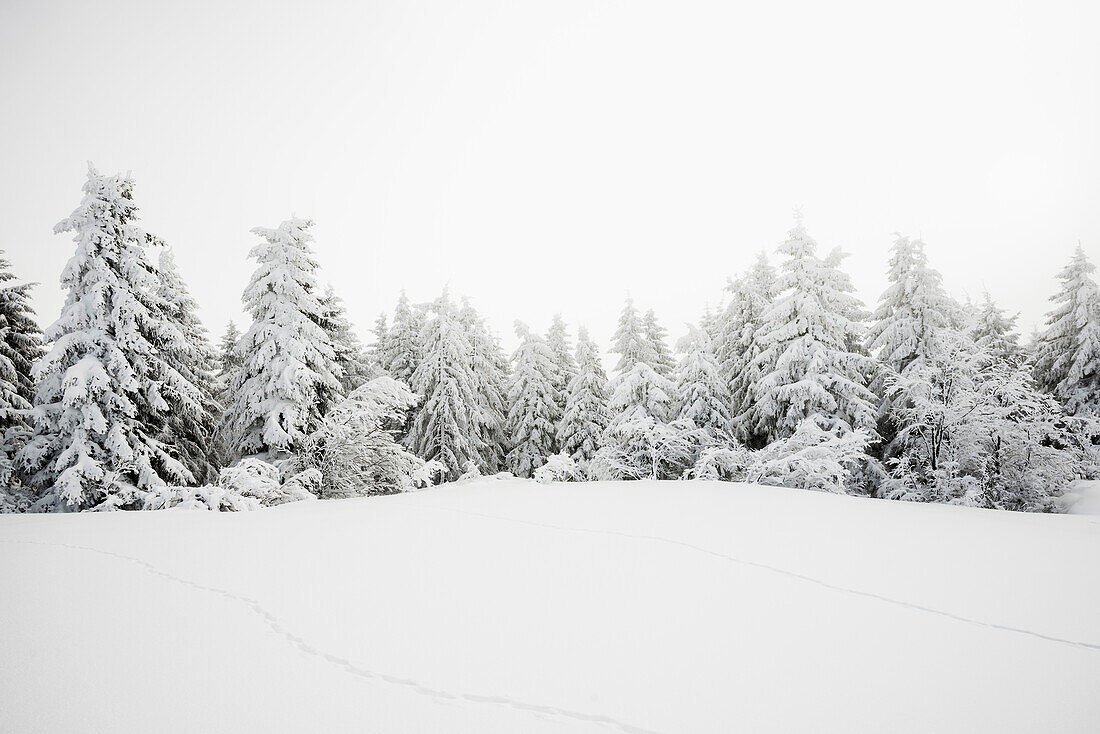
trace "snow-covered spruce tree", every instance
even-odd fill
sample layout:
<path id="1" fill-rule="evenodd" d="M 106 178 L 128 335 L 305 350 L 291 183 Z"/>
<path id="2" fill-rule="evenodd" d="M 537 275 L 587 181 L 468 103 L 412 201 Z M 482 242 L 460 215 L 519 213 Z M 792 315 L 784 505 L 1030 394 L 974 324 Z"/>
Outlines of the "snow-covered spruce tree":
<path id="1" fill-rule="evenodd" d="M 513 365 L 509 390 L 510 409 L 507 424 L 507 431 L 511 448 L 506 457 L 506 464 L 509 471 L 520 477 L 531 477 L 533 472 L 544 463 L 547 457 L 555 453 L 556 432 L 561 416 L 556 400 L 554 381 L 556 372 L 553 353 L 541 335 L 533 332 L 524 324 L 517 321 L 514 327 L 521 342 L 513 355 Z"/>
<path id="2" fill-rule="evenodd" d="M 643 322 L 643 327 L 646 340 L 649 344 L 652 357 L 649 363 L 657 373 L 666 378 L 670 378 L 675 367 L 676 363 L 673 357 L 667 341 L 668 332 L 658 321 L 653 309 L 649 309 L 646 313 Z"/>
<path id="3" fill-rule="evenodd" d="M 217 345 L 217 364 L 216 383 L 220 390 L 219 395 L 224 406 L 228 402 L 223 399 L 228 395 L 234 381 L 234 377 L 243 363 L 238 347 L 242 335 L 236 324 L 231 319 Z"/>
<path id="4" fill-rule="evenodd" d="M 589 465 L 590 479 L 605 481 L 652 479 L 659 480 L 678 479 L 691 470 L 702 445 L 706 444 L 704 432 L 687 421 L 660 422 L 647 415 L 641 415 L 629 419 L 613 422 L 603 436 L 603 445 Z"/>
<path id="5" fill-rule="evenodd" d="M 372 329 L 373 342 L 367 347 L 366 352 L 367 360 L 372 369 L 384 372 L 383 361 L 383 356 L 386 352 L 389 336 L 389 328 L 386 314 L 383 312 L 378 316 Z"/>
<path id="6" fill-rule="evenodd" d="M 712 349 L 711 341 L 705 332 L 689 324 L 689 333 L 678 342 L 678 348 L 683 355 L 676 369 L 676 409 L 678 419 L 692 424 L 701 429 L 714 440 L 728 443 L 733 434 L 725 385 Z"/>
<path id="7" fill-rule="evenodd" d="M 412 384 L 412 376 L 419 364 L 423 350 L 422 333 L 424 326 L 423 312 L 411 306 L 404 290 L 402 290 L 397 304 L 387 340 L 379 352 L 379 359 L 381 367 L 394 378 Z"/>
<path id="8" fill-rule="evenodd" d="M 715 354 L 724 382 L 728 386 L 731 417 L 740 415 L 748 411 L 752 387 L 760 378 L 758 358 L 762 348 L 756 334 L 761 325 L 764 313 L 775 298 L 777 277 L 776 271 L 769 263 L 765 254 L 761 253 L 751 268 L 735 281 L 730 281 L 727 287 L 731 295 L 729 304 L 716 320 Z M 747 444 L 759 442 L 736 424 L 734 428 L 739 440 Z"/>
<path id="9" fill-rule="evenodd" d="M 42 336 L 29 301 L 33 283 L 9 284 L 16 277 L 12 271 L 10 262 L 0 252 L 0 284 L 8 284 L 0 286 L 0 435 L 4 435 L 9 429 L 28 427 L 28 417 L 25 412 L 30 409 L 34 398 L 34 380 L 31 367 L 44 355 Z"/>
<path id="10" fill-rule="evenodd" d="M 29 303 L 29 291 L 34 284 L 0 285 L 0 512 L 25 511 L 31 504 L 33 497 L 29 489 L 21 485 L 15 472 L 14 457 L 29 438 L 30 421 L 28 413 L 34 398 L 34 382 L 31 372 L 33 365 L 43 356 L 42 336 Z M 8 261 L 0 255 L 0 284 L 8 283 L 15 278 Z"/>
<path id="11" fill-rule="evenodd" d="M 336 363 L 339 367 L 342 394 L 349 394 L 374 376 L 363 347 L 348 318 L 343 299 L 338 296 L 330 284 L 319 299 L 323 308 L 322 325 L 328 333 L 336 351 Z"/>
<path id="12" fill-rule="evenodd" d="M 617 328 L 612 337 L 612 345 L 609 351 L 620 355 L 614 370 L 618 376 L 627 373 L 639 362 L 644 362 L 651 365 L 657 359 L 651 344 L 646 335 L 643 322 L 639 316 L 632 299 L 628 298 L 619 319 Z"/>
<path id="13" fill-rule="evenodd" d="M 570 383 L 577 374 L 577 365 L 569 339 L 566 326 L 560 314 L 555 314 L 546 337 L 547 344 L 552 352 L 555 370 L 553 383 L 556 393 L 555 400 L 559 408 L 559 413 L 564 413 L 568 396 Z"/>
<path id="14" fill-rule="evenodd" d="M 475 379 L 471 369 L 473 349 L 448 295 L 445 291 L 431 306 L 432 316 L 425 324 L 420 342 L 420 360 L 411 378 L 411 387 L 420 400 L 420 405 L 413 418 L 404 442 L 411 451 L 425 461 L 438 461 L 445 469 L 444 475 L 447 480 L 457 479 L 465 469 L 468 461 L 481 459 L 484 449 L 475 427 L 478 411 L 478 398 Z"/>
<path id="15" fill-rule="evenodd" d="M 196 302 L 180 275 L 172 250 L 162 245 L 157 266 L 157 291 L 165 318 L 177 327 L 182 338 L 164 343 L 160 351 L 164 362 L 198 390 L 198 401 L 182 410 L 173 410 L 166 413 L 159 427 L 158 437 L 164 444 L 172 446 L 175 453 L 199 484 L 208 484 L 216 479 L 220 461 L 215 440 L 215 431 L 222 409 L 218 401 L 216 384 L 217 354 L 209 340 L 207 330 L 198 318 Z M 185 395 L 167 397 L 170 403 L 185 403 L 190 397 Z"/>
<path id="16" fill-rule="evenodd" d="M 866 347 L 890 372 L 902 374 L 913 364 L 925 361 L 939 348 L 938 341 L 943 331 L 959 325 L 961 315 L 959 307 L 944 291 L 940 274 L 928 265 L 923 242 L 896 234 L 888 271 L 889 285 L 880 298 L 879 305 L 872 315 L 865 341 Z M 882 385 L 881 377 L 878 386 Z"/>
<path id="17" fill-rule="evenodd" d="M 1018 341 L 1019 337 L 1015 330 L 1019 314 L 1009 316 L 1007 311 L 998 307 L 986 291 L 982 303 L 976 310 L 970 328 L 970 335 L 978 347 L 989 353 L 993 358 L 1009 361 L 1019 361 L 1023 356 L 1023 350 Z"/>
<path id="18" fill-rule="evenodd" d="M 1041 387 L 1060 401 L 1070 415 L 1100 415 L 1100 295 L 1093 277 L 1095 265 L 1088 260 L 1082 248 L 1078 246 L 1069 264 L 1059 274 L 1061 289 L 1050 299 L 1057 305 L 1047 316 L 1045 329 L 1041 332 L 1036 351 L 1034 375 Z"/>
<path id="19" fill-rule="evenodd" d="M 470 371 L 477 400 L 476 410 L 472 412 L 473 429 L 480 447 L 480 468 L 490 474 L 495 474 L 503 469 L 508 446 L 506 427 L 508 411 L 508 379 L 510 368 L 497 337 L 490 330 L 487 324 L 468 301 L 465 301 L 458 315 L 459 322 L 464 330 L 471 347 Z"/>
<path id="20" fill-rule="evenodd" d="M 259 264 L 242 298 L 254 322 L 240 342 L 239 351 L 243 361 L 233 385 L 234 400 L 228 414 L 238 455 L 265 453 L 275 456 L 294 452 L 304 437 L 317 430 L 323 417 L 341 394 L 340 372 L 337 346 L 323 325 L 326 312 L 316 280 L 318 265 L 310 248 L 312 221 L 293 217 L 274 229 L 258 228 L 251 230 L 264 240 L 248 253 Z"/>
<path id="21" fill-rule="evenodd" d="M 849 348 L 861 329 L 849 316 L 858 311 L 859 302 L 851 293 L 850 283 L 835 272 L 835 258 L 821 259 L 815 255 L 816 245 L 799 218 L 778 251 L 787 256 L 777 285 L 781 295 L 766 309 L 755 337 L 763 349 L 753 365 L 762 375 L 751 389 L 751 405 L 737 418 L 747 435 L 764 435 L 770 440 L 790 437 L 805 419 L 813 417 L 824 430 L 864 429 L 873 435 L 876 415 L 875 398 L 866 385 L 866 375 L 873 370 L 873 361 Z"/>
<path id="22" fill-rule="evenodd" d="M 130 177 L 100 175 L 90 165 L 82 202 L 70 216 L 56 225 L 55 232 L 74 232 L 77 249 L 62 273 L 61 284 L 68 292 L 60 318 L 44 332 L 52 348 L 33 369 L 36 385 L 33 413 L 34 435 L 17 456 L 17 464 L 38 491 L 37 510 L 138 509 L 151 494 L 168 485 L 193 482 L 190 472 L 155 435 L 155 427 L 166 413 L 202 404 L 199 389 L 164 362 L 160 352 L 165 346 L 184 339 L 178 328 L 164 320 L 162 303 L 158 296 L 155 269 L 147 257 L 147 234 L 135 224 L 138 212 L 133 202 L 133 181 Z"/>
<path id="23" fill-rule="evenodd" d="M 602 436 L 610 422 L 607 379 L 596 344 L 592 341 L 586 329 L 578 329 L 578 340 L 576 350 L 577 373 L 569 383 L 567 401 L 558 432 L 558 442 L 563 452 L 572 458 L 583 476 L 588 476 L 588 466 L 602 444 Z"/>

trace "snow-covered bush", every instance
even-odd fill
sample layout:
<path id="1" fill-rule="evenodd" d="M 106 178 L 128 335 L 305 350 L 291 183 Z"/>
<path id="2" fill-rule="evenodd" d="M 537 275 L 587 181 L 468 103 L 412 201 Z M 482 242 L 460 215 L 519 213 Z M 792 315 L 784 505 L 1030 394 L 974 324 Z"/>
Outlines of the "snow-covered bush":
<path id="1" fill-rule="evenodd" d="M 677 479 L 693 464 L 698 447 L 705 439 L 701 430 L 689 422 L 677 421 L 662 423 L 649 416 L 613 422 L 604 435 L 604 445 L 597 453 L 589 467 L 590 478 L 600 480 Z"/>
<path id="2" fill-rule="evenodd" d="M 569 481 L 578 479 L 580 475 L 577 465 L 571 456 L 564 453 L 549 456 L 543 465 L 536 469 L 533 478 L 540 483 L 546 484 L 556 481 Z"/>
<path id="3" fill-rule="evenodd" d="M 433 486 L 436 483 L 445 480 L 448 472 L 446 465 L 439 461 L 435 460 L 430 460 L 425 462 L 411 473 L 407 485 L 403 486 L 403 490 L 422 489 Z"/>
<path id="4" fill-rule="evenodd" d="M 791 437 L 775 441 L 764 448 L 752 453 L 745 474 L 747 481 L 759 483 L 848 494 L 851 490 L 851 476 L 854 469 L 864 460 L 869 440 L 868 434 L 859 430 L 840 433 L 823 429 L 812 417 L 802 421 Z"/>
<path id="5" fill-rule="evenodd" d="M 308 486 L 319 480 L 315 470 L 305 470 L 284 483 L 280 481 L 281 470 L 273 464 L 253 457 L 246 457 L 233 466 L 222 469 L 216 484 L 196 487 L 168 486 L 149 496 L 143 508 L 152 510 L 179 507 L 186 509 L 206 509 L 216 511 L 248 511 L 298 501 L 317 499 Z"/>
<path id="6" fill-rule="evenodd" d="M 466 483 L 477 479 L 483 476 L 476 462 L 471 459 L 466 462 L 463 474 L 457 479 L 457 483 Z"/>
<path id="7" fill-rule="evenodd" d="M 731 443 L 725 443 L 708 446 L 701 449 L 693 466 L 683 474 L 683 479 L 694 479 L 716 481 L 740 481 L 744 479 L 744 475 L 750 459 L 750 453 L 742 446 Z"/>
<path id="8" fill-rule="evenodd" d="M 416 404 L 417 399 L 405 384 L 385 375 L 368 381 L 338 403 L 323 419 L 319 427 L 302 441 L 300 450 L 291 461 L 291 473 L 313 468 L 321 474 L 315 490 L 320 498 L 335 498 L 398 492 L 409 483 L 413 473 L 423 462 L 397 443 L 394 436 L 396 426 L 403 425 L 407 410 Z"/>

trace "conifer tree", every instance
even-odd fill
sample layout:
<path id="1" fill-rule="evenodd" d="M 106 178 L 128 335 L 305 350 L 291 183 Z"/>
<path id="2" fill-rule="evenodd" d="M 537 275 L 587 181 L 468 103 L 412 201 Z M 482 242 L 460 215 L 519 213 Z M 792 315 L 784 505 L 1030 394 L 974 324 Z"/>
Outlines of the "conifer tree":
<path id="1" fill-rule="evenodd" d="M 705 431 L 710 438 L 728 440 L 733 435 L 726 391 L 711 345 L 710 337 L 703 331 L 689 324 L 689 333 L 677 344 L 683 356 L 676 370 L 677 388 L 677 418 L 686 421 Z"/>
<path id="2" fill-rule="evenodd" d="M 40 493 L 36 508 L 43 510 L 141 508 L 143 502 L 167 484 L 188 484 L 195 478 L 155 435 L 155 425 L 170 411 L 201 404 L 200 390 L 162 360 L 161 349 L 184 338 L 177 327 L 163 319 L 164 307 L 158 295 L 155 270 L 147 255 L 147 234 L 136 225 L 137 209 L 133 202 L 133 180 L 128 177 L 99 175 L 90 164 L 82 202 L 72 214 L 55 226 L 55 233 L 72 232 L 78 248 L 61 275 L 61 284 L 68 292 L 60 318 L 44 332 L 52 347 L 35 367 L 34 434 L 17 456 L 17 463 Z"/>
<path id="3" fill-rule="evenodd" d="M 508 411 L 508 387 L 509 365 L 496 335 L 491 332 L 487 324 L 468 301 L 465 301 L 457 317 L 471 346 L 470 373 L 477 398 L 476 409 L 472 414 L 473 430 L 478 440 L 481 466 L 487 473 L 496 473 L 502 470 L 507 449 L 506 423 Z"/>
<path id="4" fill-rule="evenodd" d="M 970 335 L 979 349 L 983 350 L 996 359 L 1011 361 L 1018 361 L 1022 354 L 1022 349 L 1018 342 L 1019 337 L 1015 330 L 1019 314 L 1009 316 L 1007 311 L 998 307 L 987 292 L 985 292 L 982 304 L 977 308 L 971 328 Z"/>
<path id="5" fill-rule="evenodd" d="M 569 339 L 566 326 L 560 314 L 555 314 L 546 338 L 547 343 L 553 355 L 553 360 L 555 369 L 553 382 L 556 396 L 555 400 L 559 408 L 559 413 L 564 413 L 565 407 L 568 397 L 570 383 L 577 373 L 577 365 Z"/>
<path id="6" fill-rule="evenodd" d="M 596 345 L 591 339 L 586 329 L 582 327 L 578 332 L 576 351 L 577 374 L 570 381 L 565 409 L 558 433 L 558 442 L 563 452 L 572 458 L 581 472 L 587 477 L 589 464 L 602 444 L 602 436 L 610 422 L 607 377 Z"/>
<path id="7" fill-rule="evenodd" d="M 380 363 L 383 369 L 393 377 L 411 385 L 412 376 L 420 362 L 423 347 L 421 343 L 423 323 L 422 313 L 411 306 L 404 290 L 402 289 L 395 311 L 388 338 L 379 353 Z"/>
<path id="8" fill-rule="evenodd" d="M 1042 332 L 1037 346 L 1034 374 L 1041 387 L 1060 401 L 1070 415 L 1097 415 L 1100 411 L 1100 295 L 1092 275 L 1096 266 L 1089 261 L 1079 244 L 1070 262 L 1059 274 L 1061 285 L 1059 291 L 1049 299 L 1057 305 L 1046 317 L 1046 327 Z"/>
<path id="9" fill-rule="evenodd" d="M 444 293 L 432 306 L 433 315 L 425 324 L 422 335 L 419 362 L 411 378 L 412 388 L 421 401 L 405 440 L 406 446 L 424 461 L 437 461 L 444 465 L 447 479 L 456 479 L 464 470 L 469 461 L 479 459 L 485 449 L 475 428 L 479 403 L 471 368 L 473 350 L 448 294 Z"/>
<path id="10" fill-rule="evenodd" d="M 158 438 L 175 449 L 175 453 L 200 485 L 212 483 L 216 477 L 219 461 L 214 440 L 215 428 L 222 409 L 218 402 L 215 381 L 217 355 L 197 314 L 198 305 L 181 277 L 171 248 L 162 247 L 157 266 L 157 288 L 165 318 L 177 327 L 183 338 L 165 343 L 161 351 L 165 363 L 185 378 L 187 382 L 198 388 L 198 401 L 181 410 L 168 411 L 159 427 Z M 189 397 L 182 395 L 177 400 L 184 403 Z"/>
<path id="11" fill-rule="evenodd" d="M 223 407 L 228 406 L 230 391 L 236 374 L 243 362 L 238 347 L 242 335 L 234 321 L 230 320 L 217 346 L 217 361 L 216 384 L 219 390 L 218 395 Z"/>
<path id="12" fill-rule="evenodd" d="M 375 340 L 367 348 L 367 358 L 368 362 L 372 367 L 384 372 L 383 361 L 383 356 L 387 349 L 389 334 L 389 328 L 386 314 L 384 312 L 379 314 L 372 329 L 372 334 Z"/>
<path id="13" fill-rule="evenodd" d="M 239 344 L 243 362 L 233 386 L 234 400 L 229 414 L 239 454 L 268 452 L 276 455 L 293 452 L 305 437 L 316 430 L 325 414 L 341 393 L 337 346 L 323 325 L 326 313 L 316 279 L 317 264 L 311 248 L 310 220 L 293 218 L 273 229 L 257 228 L 251 230 L 264 240 L 248 253 L 259 264 L 242 298 L 254 322 Z"/>
<path id="14" fill-rule="evenodd" d="M 777 273 L 763 252 L 747 272 L 727 285 L 731 298 L 726 310 L 717 321 L 718 337 L 714 346 L 715 355 L 723 380 L 728 387 L 731 416 L 741 415 L 748 410 L 752 387 L 761 377 L 757 360 L 763 348 L 756 336 L 765 312 L 775 298 Z M 740 441 L 752 444 L 752 437 L 742 430 L 737 430 Z"/>
<path id="15" fill-rule="evenodd" d="M 851 350 L 850 345 L 859 334 L 859 327 L 849 316 L 859 310 L 858 300 L 850 293 L 850 284 L 835 272 L 836 258 L 821 259 L 815 254 L 817 245 L 807 233 L 799 217 L 778 252 L 787 256 L 777 285 L 781 294 L 764 312 L 762 325 L 756 335 L 763 349 L 754 364 L 762 376 L 752 388 L 752 404 L 738 418 L 749 434 L 781 439 L 792 435 L 803 420 L 814 419 L 823 428 L 843 433 L 860 427 L 872 433 L 875 425 L 874 395 L 867 389 L 865 381 L 873 366 L 870 359 Z"/>
<path id="16" fill-rule="evenodd" d="M 44 354 L 42 335 L 29 302 L 32 283 L 0 285 L 0 438 L 11 428 L 26 428 L 29 424 L 28 417 L 25 412 L 30 409 L 34 396 L 34 381 L 31 368 Z M 0 284 L 7 284 L 16 277 L 12 271 L 10 262 L 0 252 Z"/>
<path id="17" fill-rule="evenodd" d="M 866 349 L 894 373 L 903 374 L 915 363 L 923 363 L 937 353 L 944 330 L 951 329 L 960 322 L 959 306 L 943 291 L 941 275 L 928 265 L 924 242 L 896 234 L 888 271 L 889 285 L 880 298 L 879 306 L 873 313 L 865 342 Z M 881 393 L 881 378 L 877 385 Z"/>
<path id="18" fill-rule="evenodd" d="M 621 355 L 614 369 L 618 376 L 627 373 L 639 362 L 651 363 L 655 361 L 655 354 L 645 332 L 643 323 L 631 298 L 628 298 L 619 319 L 618 326 L 612 337 L 612 345 L 609 351 Z"/>
<path id="19" fill-rule="evenodd" d="M 506 462 L 509 471 L 519 477 L 529 477 L 555 452 L 556 428 L 561 416 L 555 398 L 554 378 L 555 374 L 554 355 L 544 339 L 517 320 L 515 327 L 517 335 L 521 341 L 513 356 L 513 366 L 509 391 L 510 410 L 507 423 L 511 447 Z"/>
<path id="20" fill-rule="evenodd" d="M 330 284 L 321 296 L 320 301 L 323 307 L 322 323 L 336 349 L 336 363 L 339 367 L 342 394 L 347 395 L 369 380 L 373 375 L 363 347 L 348 318 L 343 299 L 338 296 Z"/>
<path id="21" fill-rule="evenodd" d="M 650 309 L 646 312 L 643 322 L 643 327 L 646 339 L 649 344 L 651 355 L 650 365 L 661 377 L 670 378 L 676 364 L 667 341 L 668 332 L 658 321 L 654 311 Z"/>

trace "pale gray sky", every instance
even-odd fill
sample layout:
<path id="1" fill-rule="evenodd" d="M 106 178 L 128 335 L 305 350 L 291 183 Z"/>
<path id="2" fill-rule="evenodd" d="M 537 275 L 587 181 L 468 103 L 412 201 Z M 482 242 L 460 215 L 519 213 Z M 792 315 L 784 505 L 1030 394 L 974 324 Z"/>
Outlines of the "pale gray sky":
<path id="1" fill-rule="evenodd" d="M 553 2 L 63 2 L 7 0 L 0 5 L 0 241 L 21 277 L 42 282 L 35 296 L 43 326 L 56 319 L 62 300 L 57 278 L 74 245 L 50 230 L 78 204 L 87 159 L 105 172 L 133 171 L 144 226 L 167 239 L 215 337 L 231 317 L 243 323 L 239 297 L 253 268 L 251 226 L 273 226 L 293 213 L 315 218 L 318 257 L 363 334 L 404 286 L 414 300 L 430 300 L 448 282 L 453 292 L 469 294 L 511 345 L 511 321 L 518 317 L 543 330 L 554 310 L 588 326 L 605 349 L 626 292 L 655 309 L 674 336 L 722 293 L 724 280 L 783 239 L 797 205 L 822 247 L 841 246 L 852 253 L 846 265 L 869 305 L 881 293 L 892 231 L 921 236 L 952 293 L 980 297 L 983 288 L 1021 316 L 1024 334 L 1045 312 L 1056 274 L 1079 239 L 1095 261 L 1100 256 L 1100 2 L 730 3 L 557 0 Z"/>

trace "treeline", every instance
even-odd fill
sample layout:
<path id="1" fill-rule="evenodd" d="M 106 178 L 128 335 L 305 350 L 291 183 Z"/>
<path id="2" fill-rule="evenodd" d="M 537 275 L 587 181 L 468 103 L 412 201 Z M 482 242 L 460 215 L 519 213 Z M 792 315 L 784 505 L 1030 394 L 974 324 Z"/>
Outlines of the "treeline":
<path id="1" fill-rule="evenodd" d="M 255 272 L 242 297 L 253 324 L 242 334 L 233 323 L 214 347 L 165 242 L 138 227 L 132 179 L 89 171 L 81 205 L 54 230 L 73 233 L 77 250 L 60 277 L 68 295 L 59 320 L 40 334 L 28 304 L 28 284 L 0 288 L 0 423 L 3 433 L 1 510 L 16 511 L 147 509 L 179 505 L 237 510 L 295 500 L 383 493 L 499 472 L 547 480 L 701 479 L 756 482 L 898 499 L 1034 511 L 1056 510 L 1055 499 L 1071 481 L 1096 474 L 1100 388 L 1100 295 L 1081 247 L 1062 272 L 1045 328 L 1022 347 L 1012 317 L 993 302 L 959 304 L 946 293 L 920 242 L 897 236 L 889 265 L 889 286 L 872 313 L 855 297 L 839 251 L 822 254 L 799 218 L 778 250 L 778 268 L 762 254 L 750 269 L 729 283 L 722 308 L 705 313 L 673 349 L 653 310 L 643 313 L 628 299 L 608 350 L 619 357 L 609 377 L 597 346 L 582 327 L 574 340 L 558 315 L 544 336 L 517 322 L 518 349 L 507 358 L 495 333 L 469 302 L 444 293 L 431 303 L 411 303 L 403 293 L 391 315 L 378 317 L 370 346 L 360 344 L 339 295 L 320 287 L 308 219 L 291 219 L 272 229 L 256 228 Z M 0 282 L 13 280 L 9 264 L 0 260 Z"/>

